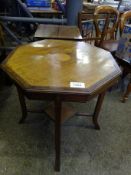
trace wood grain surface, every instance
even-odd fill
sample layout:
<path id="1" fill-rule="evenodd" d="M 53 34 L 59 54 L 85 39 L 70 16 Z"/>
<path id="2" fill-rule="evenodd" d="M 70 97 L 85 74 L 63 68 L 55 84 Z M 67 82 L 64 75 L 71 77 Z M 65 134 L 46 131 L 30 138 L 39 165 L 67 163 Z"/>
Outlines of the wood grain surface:
<path id="1" fill-rule="evenodd" d="M 113 79 L 113 78 L 117 78 L 120 74 L 120 70 L 117 64 L 114 59 L 109 52 L 92 46 L 87 43 L 83 42 L 79 42 L 59 40 L 44 40 L 25 45 L 19 47 L 3 62 L 2 67 L 12 78 L 14 80 L 19 84 L 21 84 L 26 88 L 36 87 L 44 90 L 51 89 L 59 92 L 60 89 L 64 89 L 66 91 L 73 91 L 74 89 L 78 89 L 81 91 L 87 92 L 87 89 L 93 86 L 97 88 L 107 83 Z M 72 87 L 70 82 L 75 82 L 82 83 L 84 87 Z"/>

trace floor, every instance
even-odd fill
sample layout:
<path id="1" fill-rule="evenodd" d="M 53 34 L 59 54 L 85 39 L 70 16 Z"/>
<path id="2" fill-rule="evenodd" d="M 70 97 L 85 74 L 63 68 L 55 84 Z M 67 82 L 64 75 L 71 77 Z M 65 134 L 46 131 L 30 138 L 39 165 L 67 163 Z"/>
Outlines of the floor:
<path id="1" fill-rule="evenodd" d="M 107 92 L 99 120 L 100 122 L 101 130 L 99 131 L 94 130 L 92 125 L 91 118 L 74 116 L 70 120 L 66 121 L 62 127 L 62 137 L 61 141 L 62 145 L 61 152 L 61 173 L 55 173 L 53 168 L 54 162 L 54 124 L 45 114 L 29 114 L 26 123 L 20 125 L 18 122 L 21 116 L 20 107 L 16 90 L 14 86 L 5 86 L 0 85 L 0 175 L 54 175 L 58 174 L 63 175 L 131 175 L 131 98 L 124 104 L 120 102 L 121 91 L 115 90 Z M 97 99 L 95 99 L 85 104 L 70 103 L 79 111 L 93 111 L 94 105 Z M 32 108 L 45 108 L 50 102 L 33 102 L 27 101 L 28 106 Z"/>

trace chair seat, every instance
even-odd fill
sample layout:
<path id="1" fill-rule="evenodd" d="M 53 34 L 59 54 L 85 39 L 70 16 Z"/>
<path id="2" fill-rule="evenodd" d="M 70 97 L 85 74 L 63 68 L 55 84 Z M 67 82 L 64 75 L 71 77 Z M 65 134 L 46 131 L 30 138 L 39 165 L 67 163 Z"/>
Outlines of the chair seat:
<path id="1" fill-rule="evenodd" d="M 116 40 L 110 40 L 108 41 L 103 41 L 101 47 L 102 48 L 109 51 L 109 52 L 113 52 L 117 50 L 118 46 L 118 41 Z"/>

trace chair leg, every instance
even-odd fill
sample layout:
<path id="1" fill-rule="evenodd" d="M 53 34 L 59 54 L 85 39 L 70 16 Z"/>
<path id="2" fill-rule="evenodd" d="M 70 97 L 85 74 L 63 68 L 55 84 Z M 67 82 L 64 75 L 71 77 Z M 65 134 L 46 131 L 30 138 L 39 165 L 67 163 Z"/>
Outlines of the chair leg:
<path id="1" fill-rule="evenodd" d="M 127 87 L 127 89 L 124 95 L 125 96 L 123 96 L 121 101 L 124 103 L 125 103 L 125 102 L 128 98 L 129 95 L 131 91 L 131 79 Z"/>
<path id="2" fill-rule="evenodd" d="M 95 126 L 95 129 L 100 130 L 100 127 L 98 123 L 98 119 L 101 108 L 104 98 L 105 94 L 105 92 L 101 93 L 98 97 L 98 98 L 95 109 L 93 116 L 93 122 Z"/>
<path id="3" fill-rule="evenodd" d="M 21 107 L 22 115 L 22 117 L 19 122 L 21 124 L 22 122 L 23 124 L 27 116 L 27 109 L 24 95 L 22 91 L 18 86 L 17 89 L 18 94 Z"/>

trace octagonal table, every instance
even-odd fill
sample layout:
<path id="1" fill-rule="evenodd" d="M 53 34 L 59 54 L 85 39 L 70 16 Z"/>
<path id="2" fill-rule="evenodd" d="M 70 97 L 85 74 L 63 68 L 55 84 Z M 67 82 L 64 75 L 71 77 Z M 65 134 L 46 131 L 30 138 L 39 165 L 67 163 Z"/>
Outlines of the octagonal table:
<path id="1" fill-rule="evenodd" d="M 83 42 L 79 42 L 59 40 L 44 40 L 42 41 L 35 42 L 25 45 L 19 47 L 9 55 L 7 59 L 2 63 L 2 67 L 5 72 L 13 79 L 16 85 L 18 91 L 22 112 L 22 117 L 21 122 L 23 122 L 27 115 L 27 109 L 25 101 L 25 97 L 36 100 L 40 99 L 45 100 L 49 100 L 54 101 L 55 123 L 55 150 L 56 154 L 55 159 L 55 170 L 58 171 L 60 170 L 60 143 L 61 131 L 60 127 L 62 118 L 61 119 L 62 106 L 63 102 L 67 101 L 76 102 L 86 102 L 98 95 L 98 98 L 94 112 L 92 116 L 94 125 L 96 129 L 100 129 L 98 122 L 98 117 L 100 110 L 104 97 L 106 90 L 114 84 L 117 80 L 121 72 L 119 68 L 111 54 L 107 51 L 92 46 L 87 43 Z"/>

